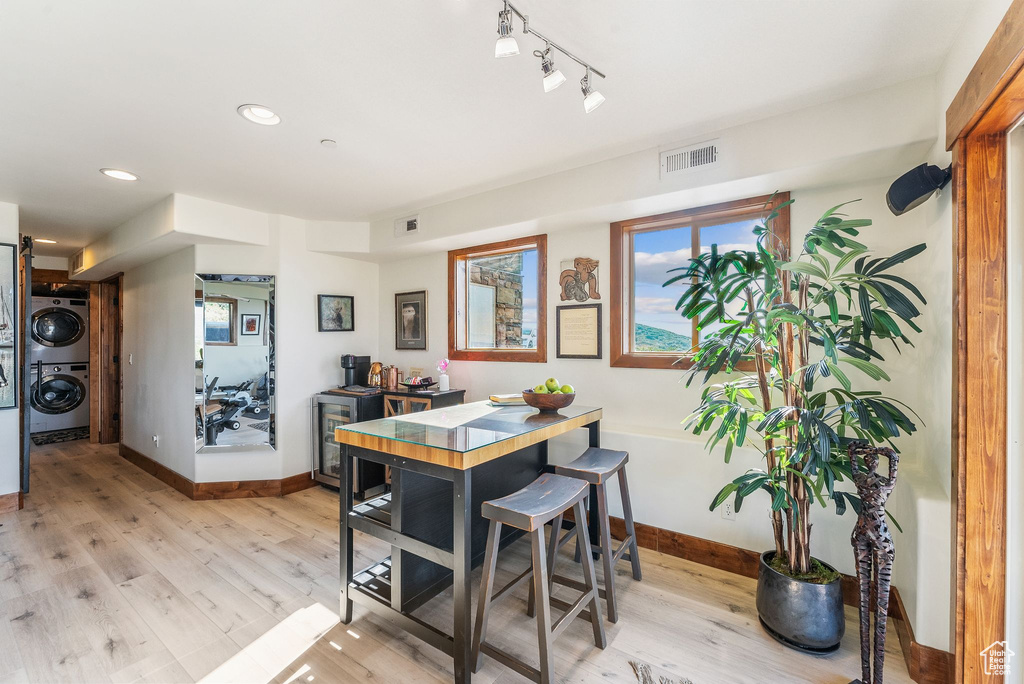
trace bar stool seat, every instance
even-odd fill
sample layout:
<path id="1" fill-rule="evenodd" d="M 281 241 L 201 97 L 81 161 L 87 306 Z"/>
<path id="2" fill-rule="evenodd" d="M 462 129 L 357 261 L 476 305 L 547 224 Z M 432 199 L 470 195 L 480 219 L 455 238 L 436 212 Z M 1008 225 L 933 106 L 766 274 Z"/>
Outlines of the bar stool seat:
<path id="1" fill-rule="evenodd" d="M 555 466 L 555 473 L 589 482 L 596 497 L 599 537 L 599 546 L 593 550 L 602 556 L 604 588 L 598 593 L 606 600 L 609 622 L 616 623 L 618 616 L 615 593 L 614 568 L 617 562 L 624 558 L 630 561 L 633 578 L 638 581 L 643 578 L 638 555 L 638 548 L 625 469 L 629 457 L 628 452 L 594 447 L 590 447 L 579 457 L 568 464 Z M 618 550 L 613 550 L 607 501 L 607 483 L 614 476 L 618 477 L 626 535 Z M 555 551 L 570 540 L 571 535 L 567 534 L 559 541 L 553 541 Z M 577 544 L 575 559 L 579 562 L 582 556 L 581 547 Z M 576 517 L 576 527 L 580 528 L 586 518 Z M 552 540 L 558 539 L 558 529 L 553 529 Z"/>
<path id="2" fill-rule="evenodd" d="M 582 525 L 576 528 L 577 543 L 583 550 L 583 568 L 584 582 L 573 585 L 583 593 L 572 605 L 550 600 L 551 568 L 558 540 L 557 534 L 564 513 L 571 508 L 579 520 L 585 517 L 583 502 L 588 492 L 588 482 L 549 472 L 522 489 L 507 496 L 483 503 L 481 509 L 482 516 L 490 520 L 473 641 L 473 672 L 478 670 L 484 653 L 517 672 L 541 684 L 554 682 L 554 663 L 552 643 L 577 616 L 591 621 L 595 643 L 600 648 L 605 648 L 606 640 L 589 537 Z M 531 610 L 536 605 L 540 667 L 536 668 L 486 641 L 489 613 L 491 605 L 527 580 L 531 579 Z M 531 540 L 532 554 L 531 566 L 503 588 L 494 593 L 494 578 L 502 524 L 526 531 Z M 549 522 L 554 522 L 552 544 L 545 550 L 544 526 Z M 566 612 L 552 623 L 551 604 L 566 606 Z"/>
<path id="3" fill-rule="evenodd" d="M 594 447 L 590 447 L 580 456 L 567 465 L 555 467 L 556 473 L 583 480 L 593 485 L 600 485 L 604 483 L 606 478 L 614 474 L 628 462 L 628 452 Z"/>
<path id="4" fill-rule="evenodd" d="M 483 517 L 503 523 L 524 531 L 531 532 L 541 527 L 556 516 L 572 507 L 577 500 L 581 500 L 587 495 L 587 484 L 576 478 L 549 474 L 540 477 L 525 487 L 504 497 L 484 502 L 481 507 L 481 513 Z"/>

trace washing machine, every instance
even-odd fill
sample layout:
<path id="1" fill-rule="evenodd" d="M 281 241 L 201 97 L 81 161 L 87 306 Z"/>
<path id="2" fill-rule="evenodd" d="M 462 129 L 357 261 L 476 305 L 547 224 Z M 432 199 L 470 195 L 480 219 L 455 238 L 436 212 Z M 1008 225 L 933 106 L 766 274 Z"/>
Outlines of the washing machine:
<path id="1" fill-rule="evenodd" d="M 31 337 L 31 360 L 50 364 L 54 363 L 87 362 L 89 358 L 89 308 L 87 299 L 32 296 Z"/>
<path id="2" fill-rule="evenodd" d="M 30 405 L 31 409 L 30 422 L 30 432 L 35 433 L 89 426 L 88 375 L 88 363 L 69 364 L 37 363 L 32 366 L 30 379 L 31 385 Z M 43 374 L 40 379 L 40 368 Z"/>

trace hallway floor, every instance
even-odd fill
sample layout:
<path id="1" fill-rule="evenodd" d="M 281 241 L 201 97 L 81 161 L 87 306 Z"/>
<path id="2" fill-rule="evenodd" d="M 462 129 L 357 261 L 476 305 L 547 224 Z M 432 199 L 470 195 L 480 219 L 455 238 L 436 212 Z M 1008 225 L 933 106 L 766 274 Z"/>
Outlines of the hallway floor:
<path id="1" fill-rule="evenodd" d="M 0 516 L 0 682 L 228 682 L 451 682 L 451 664 L 444 656 L 356 607 L 352 625 L 338 625 L 338 509 L 336 493 L 318 487 L 284 497 L 194 502 L 118 457 L 117 448 L 80 441 L 34 448 L 31 489 L 24 511 Z M 775 643 L 759 626 L 754 608 L 755 581 L 652 551 L 643 551 L 644 582 L 631 581 L 624 562 L 618 572 L 620 621 L 608 625 L 608 648 L 595 649 L 589 625 L 578 621 L 556 643 L 556 676 L 564 682 L 637 682 L 630 661 L 649 665 L 656 680 L 665 676 L 673 682 L 813 682 L 817 684 L 847 684 L 859 671 L 856 612 L 847 608 L 847 634 L 837 655 L 821 658 L 798 654 Z M 526 590 L 494 608 L 491 632 L 498 643 L 535 660 L 536 627 L 525 615 Z M 910 682 L 895 633 L 891 628 L 885 680 L 892 683 Z M 526 566 L 529 547 L 521 540 L 499 558 L 500 581 Z M 356 568 L 365 567 L 388 554 L 386 546 L 357 534 Z M 487 659 L 475 682 L 509 684 L 526 680 Z M 450 629 L 450 596 L 441 594 L 417 614 Z"/>

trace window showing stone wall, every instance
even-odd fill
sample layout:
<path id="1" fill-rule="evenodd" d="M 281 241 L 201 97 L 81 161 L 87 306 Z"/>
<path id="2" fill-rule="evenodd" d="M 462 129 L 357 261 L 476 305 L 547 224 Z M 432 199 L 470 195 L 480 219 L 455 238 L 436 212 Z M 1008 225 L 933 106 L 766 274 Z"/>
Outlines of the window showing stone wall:
<path id="1" fill-rule="evenodd" d="M 495 347 L 500 348 L 518 348 L 523 346 L 523 256 L 521 252 L 478 258 L 470 260 L 470 283 L 495 287 Z"/>

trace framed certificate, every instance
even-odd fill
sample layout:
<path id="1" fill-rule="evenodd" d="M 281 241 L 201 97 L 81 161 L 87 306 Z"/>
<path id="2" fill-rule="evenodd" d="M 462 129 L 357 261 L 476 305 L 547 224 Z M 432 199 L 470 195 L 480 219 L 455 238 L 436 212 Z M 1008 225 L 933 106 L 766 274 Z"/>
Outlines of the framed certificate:
<path id="1" fill-rule="evenodd" d="M 601 304 L 583 304 L 585 305 L 561 306 L 556 308 L 556 358 L 602 359 L 602 346 L 601 339 L 602 323 Z"/>

